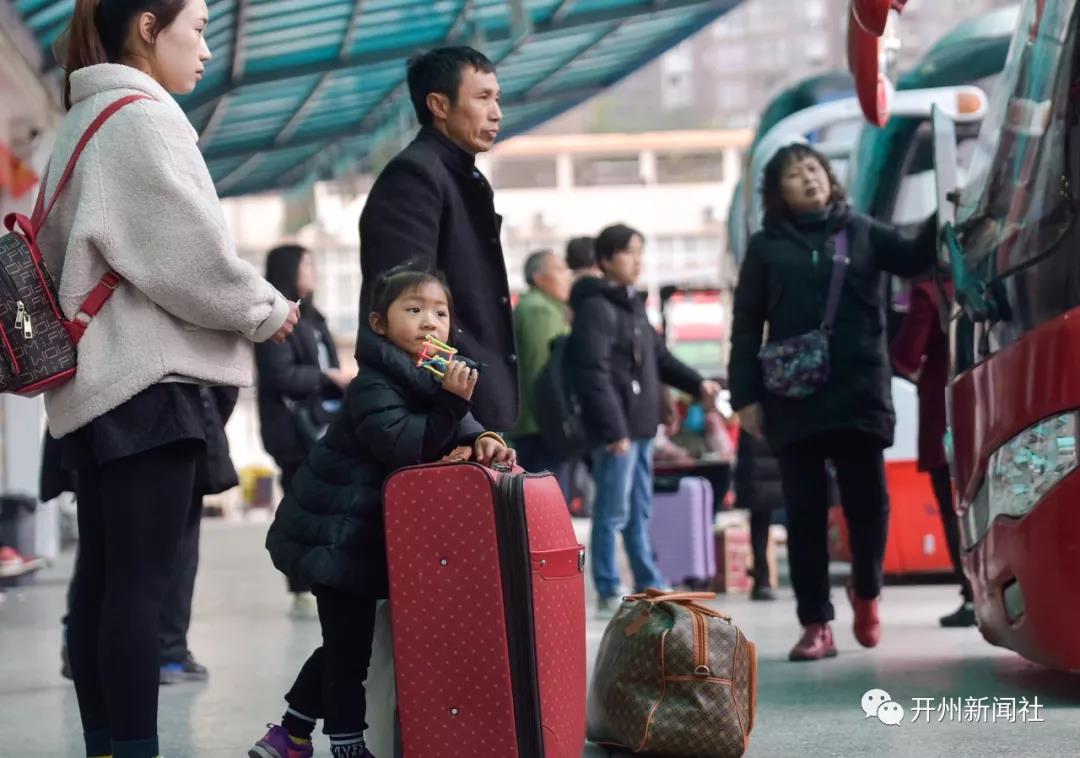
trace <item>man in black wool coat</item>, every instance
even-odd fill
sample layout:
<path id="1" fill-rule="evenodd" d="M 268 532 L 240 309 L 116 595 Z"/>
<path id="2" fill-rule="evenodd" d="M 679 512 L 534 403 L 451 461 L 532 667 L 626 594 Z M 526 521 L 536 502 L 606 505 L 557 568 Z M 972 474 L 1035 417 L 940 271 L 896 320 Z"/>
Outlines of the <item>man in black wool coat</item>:
<path id="1" fill-rule="evenodd" d="M 447 47 L 429 51 L 408 63 L 408 87 L 421 128 L 415 140 L 389 163 L 374 184 L 360 219 L 362 286 L 359 327 L 366 330 L 375 281 L 382 272 L 408 262 L 444 272 L 455 304 L 452 342 L 461 354 L 483 364 L 473 400 L 473 414 L 487 430 L 507 431 L 515 425 L 519 406 L 517 368 L 509 287 L 500 239 L 501 217 L 495 212 L 491 185 L 475 166 L 475 156 L 492 148 L 501 126 L 500 91 L 493 63 L 481 53 L 469 47 Z"/>

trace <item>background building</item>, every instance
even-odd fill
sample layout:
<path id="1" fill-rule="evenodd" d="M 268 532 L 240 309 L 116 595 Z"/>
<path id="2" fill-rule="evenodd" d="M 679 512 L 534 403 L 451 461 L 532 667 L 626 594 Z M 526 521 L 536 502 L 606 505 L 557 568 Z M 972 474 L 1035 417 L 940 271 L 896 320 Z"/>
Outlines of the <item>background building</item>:
<path id="1" fill-rule="evenodd" d="M 542 132 L 590 132 L 753 127 L 768 101 L 783 89 L 804 78 L 831 70 L 847 70 L 846 36 L 848 0 L 748 0 L 711 25 L 616 86 L 542 128 Z M 932 0 L 909 0 L 900 18 L 899 32 L 903 42 L 898 61 L 901 70 L 909 69 L 934 42 L 962 21 L 994 9 L 1016 4 L 1015 0 L 965 0 L 961 2 L 936 2 Z"/>

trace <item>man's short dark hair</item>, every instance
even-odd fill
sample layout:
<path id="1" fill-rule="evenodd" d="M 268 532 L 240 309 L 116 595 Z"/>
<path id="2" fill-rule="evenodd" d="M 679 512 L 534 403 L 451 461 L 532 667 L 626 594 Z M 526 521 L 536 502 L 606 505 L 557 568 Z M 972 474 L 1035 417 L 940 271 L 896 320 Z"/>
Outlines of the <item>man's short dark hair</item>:
<path id="1" fill-rule="evenodd" d="M 577 237 L 568 241 L 566 249 L 566 264 L 574 272 L 591 268 L 596 265 L 595 240 L 591 237 Z"/>
<path id="2" fill-rule="evenodd" d="M 629 245 L 632 239 L 636 236 L 644 240 L 644 234 L 624 224 L 617 224 L 606 228 L 598 236 L 596 242 L 596 255 L 598 260 L 610 260 L 616 254 L 626 249 Z"/>
<path id="3" fill-rule="evenodd" d="M 553 251 L 549 249 L 545 249 L 531 253 L 527 258 L 524 267 L 524 278 L 529 287 L 536 287 L 535 277 L 543 268 L 548 257 L 554 255 Z"/>
<path id="4" fill-rule="evenodd" d="M 466 67 L 470 67 L 481 73 L 495 73 L 495 66 L 484 54 L 470 47 L 462 46 L 436 48 L 410 60 L 407 69 L 407 79 L 410 96 L 417 118 L 422 126 L 432 126 L 433 116 L 426 103 L 427 97 L 430 93 L 441 93 L 447 95 L 452 105 L 456 104 L 462 78 L 462 74 Z"/>

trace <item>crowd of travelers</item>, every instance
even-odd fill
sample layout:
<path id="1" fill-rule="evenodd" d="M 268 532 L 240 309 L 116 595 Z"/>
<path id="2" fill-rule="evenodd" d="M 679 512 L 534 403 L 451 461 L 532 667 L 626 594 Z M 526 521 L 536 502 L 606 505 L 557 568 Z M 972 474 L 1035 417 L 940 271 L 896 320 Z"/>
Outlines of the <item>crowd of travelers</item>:
<path id="1" fill-rule="evenodd" d="M 648 235 L 617 221 L 559 250 L 540 250 L 525 261 L 526 291 L 513 309 L 493 190 L 474 159 L 496 143 L 502 118 L 496 66 L 478 50 L 442 47 L 411 60 L 406 77 L 420 132 L 379 174 L 359 220 L 361 284 L 356 374 L 342 368 L 333 337 L 316 304 L 316 251 L 286 244 L 268 253 L 264 277 L 237 256 L 194 132 L 173 96 L 192 92 L 211 53 L 203 36 L 209 17 L 204 0 L 142 0 L 126 3 L 77 0 L 65 58 L 67 115 L 59 130 L 52 164 L 62 167 L 92 120 L 118 98 L 137 96 L 98 131 L 39 238 L 69 318 L 105 271 L 121 280 L 78 344 L 78 374 L 46 397 L 54 469 L 77 494 L 80 543 L 65 639 L 88 757 L 158 757 L 158 683 L 208 677 L 187 646 L 203 496 L 236 484 L 223 431 L 240 386 L 256 383 L 262 440 L 281 472 L 282 501 L 266 540 L 271 561 L 286 577 L 296 616 L 318 616 L 323 644 L 301 665 L 281 719 L 250 748 L 254 758 L 305 758 L 313 754 L 312 733 L 321 719 L 335 758 L 368 757 L 365 689 L 377 602 L 389 595 L 381 504 L 382 483 L 400 467 L 449 459 L 554 472 L 568 502 L 581 495 L 580 472 L 587 468 L 595 485 L 588 559 L 599 618 L 611 617 L 623 595 L 671 585 L 657 565 L 649 537 L 655 438 L 664 421 L 665 385 L 711 413 L 726 388 L 677 359 L 649 319 L 642 275 Z M 879 603 L 889 508 L 882 452 L 892 443 L 895 418 L 888 392 L 893 367 L 884 327 L 880 273 L 918 278 L 934 264 L 932 219 L 913 240 L 850 210 L 827 159 L 804 144 L 781 149 L 765 170 L 765 228 L 752 238 L 736 292 L 728 390 L 742 436 L 735 478 L 738 504 L 751 509 L 755 599 L 773 598 L 766 551 L 772 513 L 783 509 L 801 637 L 789 656 L 796 661 L 835 656 L 825 531 L 831 465 L 851 535 L 854 636 L 868 648 L 882 639 Z M 544 434 L 536 382 L 552 358 L 552 344 L 562 344 L 584 431 L 583 448 L 570 457 Z M 822 329 L 829 338 L 828 379 L 803 396 L 777 388 L 761 348 Z M 918 375 L 928 407 L 940 396 L 939 335 L 921 321 L 905 331 L 891 355 L 901 372 Z M 933 419 L 924 419 L 923 464 L 932 473 L 948 523 L 948 477 Z M 451 361 L 441 377 L 417 369 L 417 357 L 432 337 L 470 359 Z M 620 534 L 633 583 L 624 587 L 617 547 Z M 51 197 L 60 173 L 51 172 L 42 191 Z"/>

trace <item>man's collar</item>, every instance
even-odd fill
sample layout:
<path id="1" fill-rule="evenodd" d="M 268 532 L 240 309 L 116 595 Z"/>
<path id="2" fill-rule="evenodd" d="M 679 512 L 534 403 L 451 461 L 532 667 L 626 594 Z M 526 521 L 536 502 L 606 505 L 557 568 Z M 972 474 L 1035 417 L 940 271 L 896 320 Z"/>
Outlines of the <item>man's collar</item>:
<path id="1" fill-rule="evenodd" d="M 475 169 L 475 156 L 466 151 L 437 129 L 433 127 L 422 127 L 418 138 L 429 142 L 434 145 L 447 165 L 466 174 L 471 174 Z"/>

